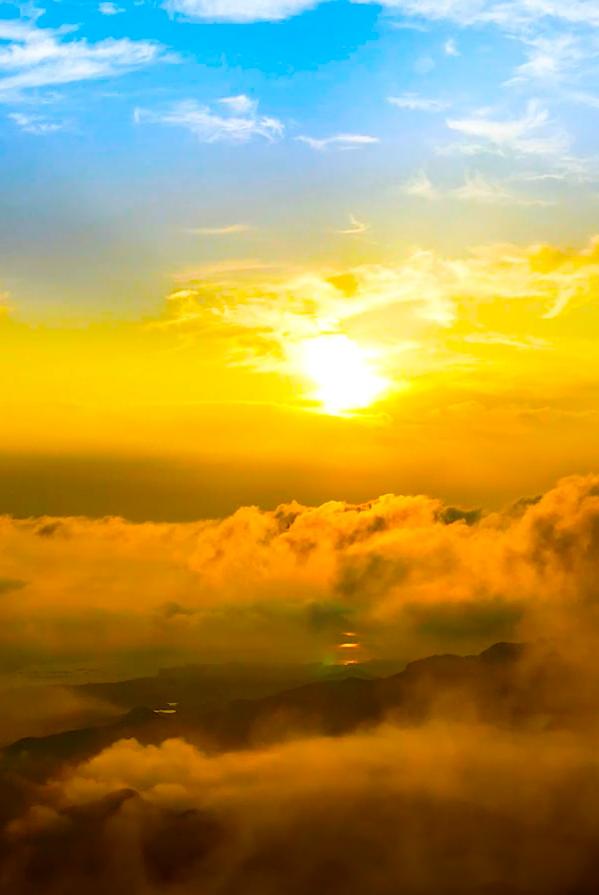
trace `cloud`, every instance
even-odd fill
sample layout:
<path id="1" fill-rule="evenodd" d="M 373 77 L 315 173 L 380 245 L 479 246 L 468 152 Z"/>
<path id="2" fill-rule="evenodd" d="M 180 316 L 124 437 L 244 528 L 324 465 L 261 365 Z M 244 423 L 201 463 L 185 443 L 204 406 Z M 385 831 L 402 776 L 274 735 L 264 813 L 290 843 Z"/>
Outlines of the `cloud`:
<path id="1" fill-rule="evenodd" d="M 15 100 L 25 92 L 33 89 L 92 80 L 116 77 L 139 68 L 172 59 L 165 52 L 161 45 L 152 41 L 110 38 L 93 43 L 73 36 L 77 29 L 73 26 L 64 26 L 58 29 L 40 28 L 35 21 L 23 19 L 18 21 L 4 19 L 0 25 L 0 99 Z"/>
<path id="2" fill-rule="evenodd" d="M 257 137 L 272 142 L 282 137 L 285 129 L 281 121 L 273 117 L 258 114 L 257 104 L 244 105 L 244 112 L 239 111 L 240 98 L 238 96 L 232 106 L 230 97 L 223 100 L 227 106 L 226 114 L 219 114 L 207 106 L 201 105 L 194 100 L 181 101 L 165 111 L 157 111 L 141 108 L 135 109 L 133 119 L 136 124 L 157 124 L 174 127 L 179 127 L 189 131 L 199 140 L 206 143 L 227 142 L 243 144 Z"/>
<path id="3" fill-rule="evenodd" d="M 94 869 L 93 891 L 207 893 L 341 892 L 355 895 L 418 891 L 424 895 L 455 890 L 470 895 L 483 891 L 545 895 L 593 891 L 597 827 L 597 730 L 574 735 L 552 730 L 513 731 L 482 724 L 431 724 L 420 729 L 384 726 L 375 731 L 337 738 L 311 738 L 244 752 L 210 755 L 180 738 L 145 746 L 134 740 L 123 740 L 22 797 L 5 829 L 2 879 L 8 892 L 35 891 L 41 875 L 49 892 L 90 891 L 90 867 Z"/>
<path id="4" fill-rule="evenodd" d="M 275 22 L 294 16 L 313 8 L 319 4 L 320 0 L 166 0 L 165 6 L 171 13 L 179 15 L 189 19 L 212 22 L 227 22 L 245 24 L 256 22 L 268 21 Z"/>
<path id="5" fill-rule="evenodd" d="M 63 122 L 52 121 L 37 114 L 11 113 L 8 116 L 20 129 L 26 133 L 38 136 L 45 136 L 65 129 L 65 125 Z"/>
<path id="6" fill-rule="evenodd" d="M 103 15 L 108 16 L 112 16 L 124 13 L 125 12 L 124 8 L 120 7 L 114 2 L 103 2 L 98 5 L 98 11 Z"/>
<path id="7" fill-rule="evenodd" d="M 481 25 L 495 25 L 511 33 L 520 33 L 532 25 L 555 22 L 566 25 L 599 27 L 599 15 L 593 0 L 574 0 L 566 6 L 558 0 L 541 0 L 535 3 L 528 0 L 445 0 L 441 3 L 430 0 L 351 0 L 356 3 L 370 3 L 398 16 L 406 17 L 407 21 L 398 20 L 397 26 L 417 28 L 422 27 L 419 20 L 450 21 L 462 27 Z M 277 22 L 318 7 L 325 0 L 166 0 L 165 6 L 171 13 L 191 20 L 245 24 L 257 22 Z"/>
<path id="8" fill-rule="evenodd" d="M 582 64 L 587 55 L 578 40 L 568 33 L 550 37 L 542 36 L 527 40 L 528 56 L 527 61 L 516 68 L 514 76 L 506 83 L 511 86 L 530 81 L 552 84 L 554 85 L 572 73 L 581 71 Z"/>
<path id="9" fill-rule="evenodd" d="M 325 138 L 315 138 L 308 136 L 302 135 L 296 138 L 300 142 L 304 143 L 314 150 L 322 151 L 331 148 L 336 148 L 344 150 L 353 149 L 365 146 L 376 144 L 380 142 L 379 138 L 370 135 L 347 133 L 342 133 Z"/>
<path id="10" fill-rule="evenodd" d="M 548 112 L 535 101 L 530 101 L 523 115 L 517 118 L 505 119 L 493 119 L 486 113 L 467 118 L 453 118 L 446 121 L 447 127 L 474 141 L 478 140 L 499 151 L 509 151 L 525 155 L 560 155 L 568 148 L 568 142 L 565 136 L 559 133 L 543 133 L 543 129 L 549 122 Z"/>
<path id="11" fill-rule="evenodd" d="M 249 225 L 243 224 L 234 224 L 218 227 L 207 227 L 187 228 L 186 232 L 193 235 L 210 236 L 224 236 L 235 235 L 247 232 L 252 229 Z"/>
<path id="12" fill-rule="evenodd" d="M 406 195 L 429 200 L 430 201 L 438 199 L 441 195 L 428 176 L 425 171 L 420 171 L 412 178 L 405 182 L 402 186 L 402 190 Z"/>
<path id="13" fill-rule="evenodd" d="M 234 96 L 226 97 L 219 100 L 219 103 L 227 108 L 233 113 L 240 115 L 255 114 L 258 107 L 257 101 L 251 99 L 244 94 Z"/>
<path id="14" fill-rule="evenodd" d="M 451 38 L 445 42 L 444 47 L 444 51 L 446 55 L 453 57 L 458 57 L 461 55 L 456 43 L 455 39 Z"/>
<path id="15" fill-rule="evenodd" d="M 495 118 L 490 110 L 484 110 L 470 117 L 450 118 L 445 121 L 449 129 L 462 135 L 464 141 L 447 144 L 438 150 L 439 154 L 457 154 L 471 156 L 488 153 L 519 162 L 534 159 L 536 166 L 545 166 L 545 173 L 560 173 L 566 179 L 576 183 L 586 182 L 597 178 L 597 159 L 574 156 L 570 150 L 571 141 L 569 135 L 550 120 L 548 112 L 535 100 L 530 100 L 522 116 Z"/>
<path id="16" fill-rule="evenodd" d="M 522 196 L 507 189 L 504 185 L 490 181 L 479 173 L 466 176 L 465 184 L 450 191 L 448 195 L 461 201 L 499 205 L 517 205 L 525 207 L 533 207 L 538 206 L 545 207 L 556 204 L 552 201 Z"/>
<path id="17" fill-rule="evenodd" d="M 527 327 L 534 327 L 542 315 L 553 316 L 591 302 L 597 282 L 597 240 L 581 250 L 560 250 L 548 245 L 520 247 L 514 245 L 480 248 L 470 256 L 444 258 L 430 251 L 414 251 L 400 265 L 364 265 L 337 272 L 295 275 L 282 272 L 244 282 L 233 268 L 253 271 L 265 268 L 256 261 L 228 262 L 196 271 L 181 272 L 177 290 L 169 297 L 163 316 L 152 325 L 191 333 L 217 331 L 222 339 L 231 333 L 229 362 L 268 372 L 297 376 L 296 352 L 306 339 L 337 333 L 364 341 L 365 320 L 370 341 L 387 364 L 399 363 L 389 345 L 390 319 L 395 331 L 403 332 L 406 342 L 438 347 L 454 327 L 459 328 L 465 296 L 471 308 L 484 309 L 490 301 L 517 301 L 530 310 L 525 322 L 519 318 L 516 332 L 509 323 L 509 335 L 521 338 Z M 536 204 L 541 199 L 523 197 L 482 178 L 472 179 L 461 187 L 440 190 L 423 174 L 403 187 L 410 196 L 435 200 Z M 392 367 L 387 372 L 400 379 L 399 370 Z"/>
<path id="18" fill-rule="evenodd" d="M 120 652 L 191 655 L 201 647 L 205 660 L 258 653 L 270 659 L 318 660 L 329 653 L 343 630 L 356 630 L 374 657 L 418 656 L 437 651 L 473 650 L 508 636 L 538 637 L 571 626 L 594 630 L 593 609 L 597 596 L 598 477 L 566 478 L 525 510 L 486 515 L 463 522 L 464 515 L 449 518 L 443 502 L 423 496 L 386 496 L 358 506 L 338 501 L 311 507 L 292 502 L 269 512 L 247 507 L 222 520 L 182 524 L 131 524 L 118 519 L 95 520 L 72 518 L 52 520 L 52 534 L 45 536 L 50 520 L 1 520 L 1 577 L 27 580 L 25 587 L 4 593 L 0 602 L 0 643 L 4 656 L 66 657 L 91 651 L 97 660 Z M 453 610 L 464 620 L 463 630 L 435 623 Z M 312 621 L 316 611 L 329 622 L 315 629 Z M 177 613 L 163 611 L 167 602 L 179 606 Z M 478 619 L 476 627 L 467 625 L 470 617 Z"/>
<path id="19" fill-rule="evenodd" d="M 448 108 L 449 103 L 443 100 L 418 96 L 419 95 L 410 93 L 399 96 L 392 96 L 388 98 L 388 102 L 396 107 L 413 111 L 432 112 L 440 112 Z"/>
<path id="20" fill-rule="evenodd" d="M 585 26 L 594 28 L 599 26 L 599 12 L 594 0 L 576 0 L 566 5 L 557 0 L 539 0 L 535 2 L 528 0 L 446 0 L 440 3 L 435 0 L 372 0 L 386 9 L 408 16 L 434 21 L 451 21 L 463 27 L 478 25 L 496 25 L 510 32 L 520 31 L 530 25 L 555 22 L 563 24 Z"/>
<path id="21" fill-rule="evenodd" d="M 499 205 L 513 205 L 525 207 L 550 206 L 556 203 L 549 200 L 524 196 L 509 190 L 504 184 L 491 181 L 478 172 L 467 175 L 464 182 L 461 186 L 450 188 L 442 188 L 434 184 L 425 172 L 421 171 L 402 185 L 402 192 L 406 195 L 430 201 L 434 201 L 442 199 L 451 199 L 482 204 Z"/>
<path id="22" fill-rule="evenodd" d="M 370 229 L 370 225 L 359 220 L 352 214 L 349 215 L 351 227 L 335 231 L 341 235 L 360 235 L 366 232 Z"/>

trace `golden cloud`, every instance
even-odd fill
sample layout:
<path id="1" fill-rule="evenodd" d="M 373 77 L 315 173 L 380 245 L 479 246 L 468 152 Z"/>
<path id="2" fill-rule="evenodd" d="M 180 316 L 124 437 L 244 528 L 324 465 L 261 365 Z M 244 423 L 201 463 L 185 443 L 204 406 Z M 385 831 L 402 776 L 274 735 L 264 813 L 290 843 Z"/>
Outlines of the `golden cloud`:
<path id="1" fill-rule="evenodd" d="M 433 724 L 420 729 L 383 728 L 338 739 L 306 739 L 260 750 L 208 756 L 182 740 L 169 740 L 158 746 L 144 746 L 134 740 L 120 742 L 41 789 L 33 803 L 6 827 L 0 880 L 8 891 L 32 892 L 42 873 L 47 892 L 105 892 L 125 887 L 130 893 L 243 893 L 312 892 L 389 895 L 398 891 L 433 893 L 525 892 L 558 895 L 565 891 L 592 893 L 596 878 L 594 845 L 599 829 L 597 734 L 580 737 L 554 732 L 513 732 L 479 726 Z"/>
<path id="2" fill-rule="evenodd" d="M 0 577 L 25 583 L 4 593 L 0 602 L 0 641 L 6 655 L 65 655 L 92 650 L 97 656 L 120 650 L 183 651 L 185 655 L 323 659 L 343 630 L 357 630 L 374 656 L 412 657 L 439 649 L 471 649 L 518 634 L 534 638 L 565 626 L 592 625 L 598 585 L 599 476 L 567 478 L 539 499 L 496 514 L 465 513 L 428 497 L 385 496 L 360 506 L 335 501 L 312 508 L 291 502 L 272 511 L 244 507 L 225 519 L 187 524 L 133 524 L 120 519 L 73 518 L 0 521 Z"/>

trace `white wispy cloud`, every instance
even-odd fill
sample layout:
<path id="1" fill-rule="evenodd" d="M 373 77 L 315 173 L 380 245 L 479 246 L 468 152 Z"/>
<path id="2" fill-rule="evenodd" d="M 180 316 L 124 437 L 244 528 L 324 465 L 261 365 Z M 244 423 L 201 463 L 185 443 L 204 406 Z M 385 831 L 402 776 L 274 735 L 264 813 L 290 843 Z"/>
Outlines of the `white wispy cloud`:
<path id="1" fill-rule="evenodd" d="M 186 232 L 192 235 L 211 236 L 226 236 L 244 233 L 250 231 L 251 227 L 246 224 L 233 224 L 219 227 L 208 227 L 186 228 Z"/>
<path id="2" fill-rule="evenodd" d="M 590 93 L 583 90 L 568 91 L 566 97 L 569 101 L 595 109 L 599 109 L 599 94 Z"/>
<path id="3" fill-rule="evenodd" d="M 599 7 L 596 0 L 529 0 L 366 0 L 407 16 L 434 21 L 450 20 L 461 26 L 481 24 L 494 24 L 511 31 L 545 20 L 550 20 L 575 25 L 599 27 Z"/>
<path id="4" fill-rule="evenodd" d="M 349 218 L 351 226 L 348 228 L 337 230 L 336 232 L 341 235 L 360 235 L 366 232 L 370 229 L 370 225 L 361 221 L 354 215 L 350 213 Z"/>
<path id="5" fill-rule="evenodd" d="M 405 182 L 402 186 L 402 192 L 409 196 L 425 199 L 431 201 L 438 199 L 441 195 L 428 176 L 425 171 L 420 171 L 413 177 Z"/>
<path id="6" fill-rule="evenodd" d="M 251 23 L 261 21 L 279 21 L 309 10 L 319 5 L 320 0 L 166 0 L 165 6 L 170 12 L 187 18 L 213 22 Z"/>
<path id="7" fill-rule="evenodd" d="M 497 346 L 502 346 L 519 350 L 546 350 L 550 347 L 550 343 L 546 340 L 531 336 L 518 337 L 499 332 L 487 331 L 488 332 L 473 333 L 462 336 L 463 340 L 468 343 Z"/>
<path id="8" fill-rule="evenodd" d="M 503 184 L 488 179 L 479 172 L 466 176 L 464 184 L 450 191 L 446 194 L 461 201 L 497 205 L 516 205 L 528 207 L 537 206 L 549 206 L 555 204 L 551 201 L 521 195 L 510 190 Z"/>
<path id="9" fill-rule="evenodd" d="M 402 184 L 402 192 L 406 195 L 430 201 L 445 199 L 478 204 L 497 205 L 514 205 L 528 207 L 553 205 L 553 201 L 522 195 L 509 189 L 504 183 L 490 180 L 482 174 L 478 172 L 466 175 L 464 182 L 456 187 L 445 188 L 434 184 L 425 171 L 420 171 L 414 177 Z"/>
<path id="10" fill-rule="evenodd" d="M 20 94 L 33 88 L 40 88 L 117 76 L 160 61 L 172 61 L 161 45 L 149 40 L 107 39 L 93 43 L 76 36 L 77 26 L 64 26 L 58 29 L 40 28 L 34 20 L 0 20 L 0 99 L 17 99 Z"/>
<path id="11" fill-rule="evenodd" d="M 300 142 L 304 143 L 314 150 L 322 151 L 332 147 L 340 149 L 353 149 L 369 145 L 376 144 L 380 142 L 379 138 L 370 135 L 346 133 L 342 133 L 325 138 L 315 138 L 304 135 L 295 138 Z"/>
<path id="12" fill-rule="evenodd" d="M 590 54 L 590 48 L 584 47 L 578 39 L 570 34 L 561 34 L 549 37 L 543 36 L 525 40 L 527 51 L 527 61 L 516 68 L 514 75 L 507 83 L 508 86 L 520 84 L 527 81 L 555 83 L 579 72 L 584 61 Z M 595 46 L 592 54 L 596 54 Z"/>
<path id="13" fill-rule="evenodd" d="M 239 114 L 229 105 L 223 115 L 205 105 L 201 105 L 194 100 L 187 100 L 178 103 L 166 110 L 160 111 L 138 108 L 134 110 L 133 119 L 136 124 L 157 124 L 183 128 L 189 131 L 202 142 L 209 143 L 221 142 L 246 143 L 257 136 L 272 142 L 282 137 L 285 129 L 283 123 L 276 118 L 259 114 L 257 103 L 247 108 L 246 114 Z"/>
<path id="14" fill-rule="evenodd" d="M 452 37 L 445 42 L 444 47 L 444 51 L 446 55 L 453 57 L 457 57 L 461 55 L 456 42 Z"/>
<path id="15" fill-rule="evenodd" d="M 548 131 L 549 119 L 548 112 L 535 101 L 530 101 L 525 113 L 519 117 L 498 119 L 492 117 L 488 114 L 479 114 L 469 117 L 449 119 L 446 122 L 448 128 L 467 137 L 470 148 L 482 144 L 500 151 L 509 151 L 522 154 L 541 155 L 554 155 L 563 153 L 568 149 L 569 141 L 564 133 L 553 130 Z"/>
<path id="16" fill-rule="evenodd" d="M 412 93 L 408 93 L 398 96 L 392 96 L 388 97 L 388 102 L 396 107 L 412 111 L 433 112 L 440 112 L 449 108 L 449 104 L 447 101 L 434 98 L 423 97 Z"/>
<path id="17" fill-rule="evenodd" d="M 19 129 L 26 133 L 38 136 L 45 136 L 63 130 L 66 125 L 62 122 L 52 121 L 39 115 L 15 112 L 8 115 L 9 119 L 11 119 Z"/>

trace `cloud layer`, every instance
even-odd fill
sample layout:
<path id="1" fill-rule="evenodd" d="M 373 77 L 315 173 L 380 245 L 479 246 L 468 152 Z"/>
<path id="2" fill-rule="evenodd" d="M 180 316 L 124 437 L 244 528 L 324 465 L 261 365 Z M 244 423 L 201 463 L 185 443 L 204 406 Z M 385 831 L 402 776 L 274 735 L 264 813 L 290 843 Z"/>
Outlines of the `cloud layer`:
<path id="1" fill-rule="evenodd" d="M 19 521 L 4 518 L 0 527 L 2 551 L 1 577 L 20 586 L 4 590 L 0 608 L 0 641 L 7 663 L 74 657 L 88 652 L 104 660 L 120 651 L 163 656 L 321 660 L 333 657 L 340 634 L 345 630 L 359 631 L 367 654 L 375 658 L 411 658 L 437 651 L 467 651 L 518 636 L 530 638 L 594 626 L 594 606 L 597 595 L 597 531 L 599 515 L 599 478 L 567 478 L 541 499 L 499 514 L 477 516 L 447 507 L 430 498 L 387 496 L 359 507 L 335 502 L 312 508 L 293 503 L 268 512 L 248 507 L 225 519 L 184 525 L 129 524 L 121 520 L 54 519 Z"/>
<path id="2" fill-rule="evenodd" d="M 382 729 L 371 734 L 335 740 L 318 739 L 295 742 L 269 749 L 209 757 L 182 740 L 170 740 L 157 747 L 124 740 L 31 795 L 30 802 L 4 827 L 1 881 L 8 891 L 28 893 L 42 880 L 47 893 L 127 891 L 135 895 L 160 893 L 224 895 L 234 892 L 301 895 L 310 892 L 387 895 L 400 891 L 428 894 L 493 892 L 559 895 L 563 892 L 592 893 L 595 877 L 594 842 L 599 831 L 597 743 L 593 734 L 580 740 L 556 733 L 513 733 L 476 727 L 439 725 L 417 730 Z"/>

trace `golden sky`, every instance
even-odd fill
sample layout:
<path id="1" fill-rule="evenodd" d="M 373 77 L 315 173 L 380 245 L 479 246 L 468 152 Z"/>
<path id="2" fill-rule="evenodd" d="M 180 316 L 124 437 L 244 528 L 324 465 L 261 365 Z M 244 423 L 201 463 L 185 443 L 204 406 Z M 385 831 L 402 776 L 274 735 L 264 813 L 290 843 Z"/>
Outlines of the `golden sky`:
<path id="1" fill-rule="evenodd" d="M 37 490 L 45 467 L 47 512 L 114 513 L 137 518 L 189 518 L 226 512 L 243 502 L 269 506 L 284 500 L 366 499 L 377 493 L 421 491 L 468 503 L 495 505 L 542 490 L 564 473 L 591 471 L 598 446 L 596 339 L 599 332 L 596 292 L 599 279 L 599 244 L 592 239 L 580 247 L 486 245 L 454 257 L 416 249 L 394 264 L 371 264 L 339 269 L 270 271 L 246 262 L 181 273 L 159 312 L 133 321 L 23 321 L 7 295 L 1 333 L 3 452 L 10 475 L 24 485 L 12 500 L 3 481 L 5 509 L 26 514 L 37 510 L 26 492 Z M 163 494 L 170 476 L 175 484 L 188 477 L 188 500 Z M 61 478 L 59 466 L 70 458 L 78 472 L 71 485 Z M 113 485 L 117 469 L 131 468 L 123 483 Z M 96 494 L 112 476 L 113 486 L 98 503 Z"/>

